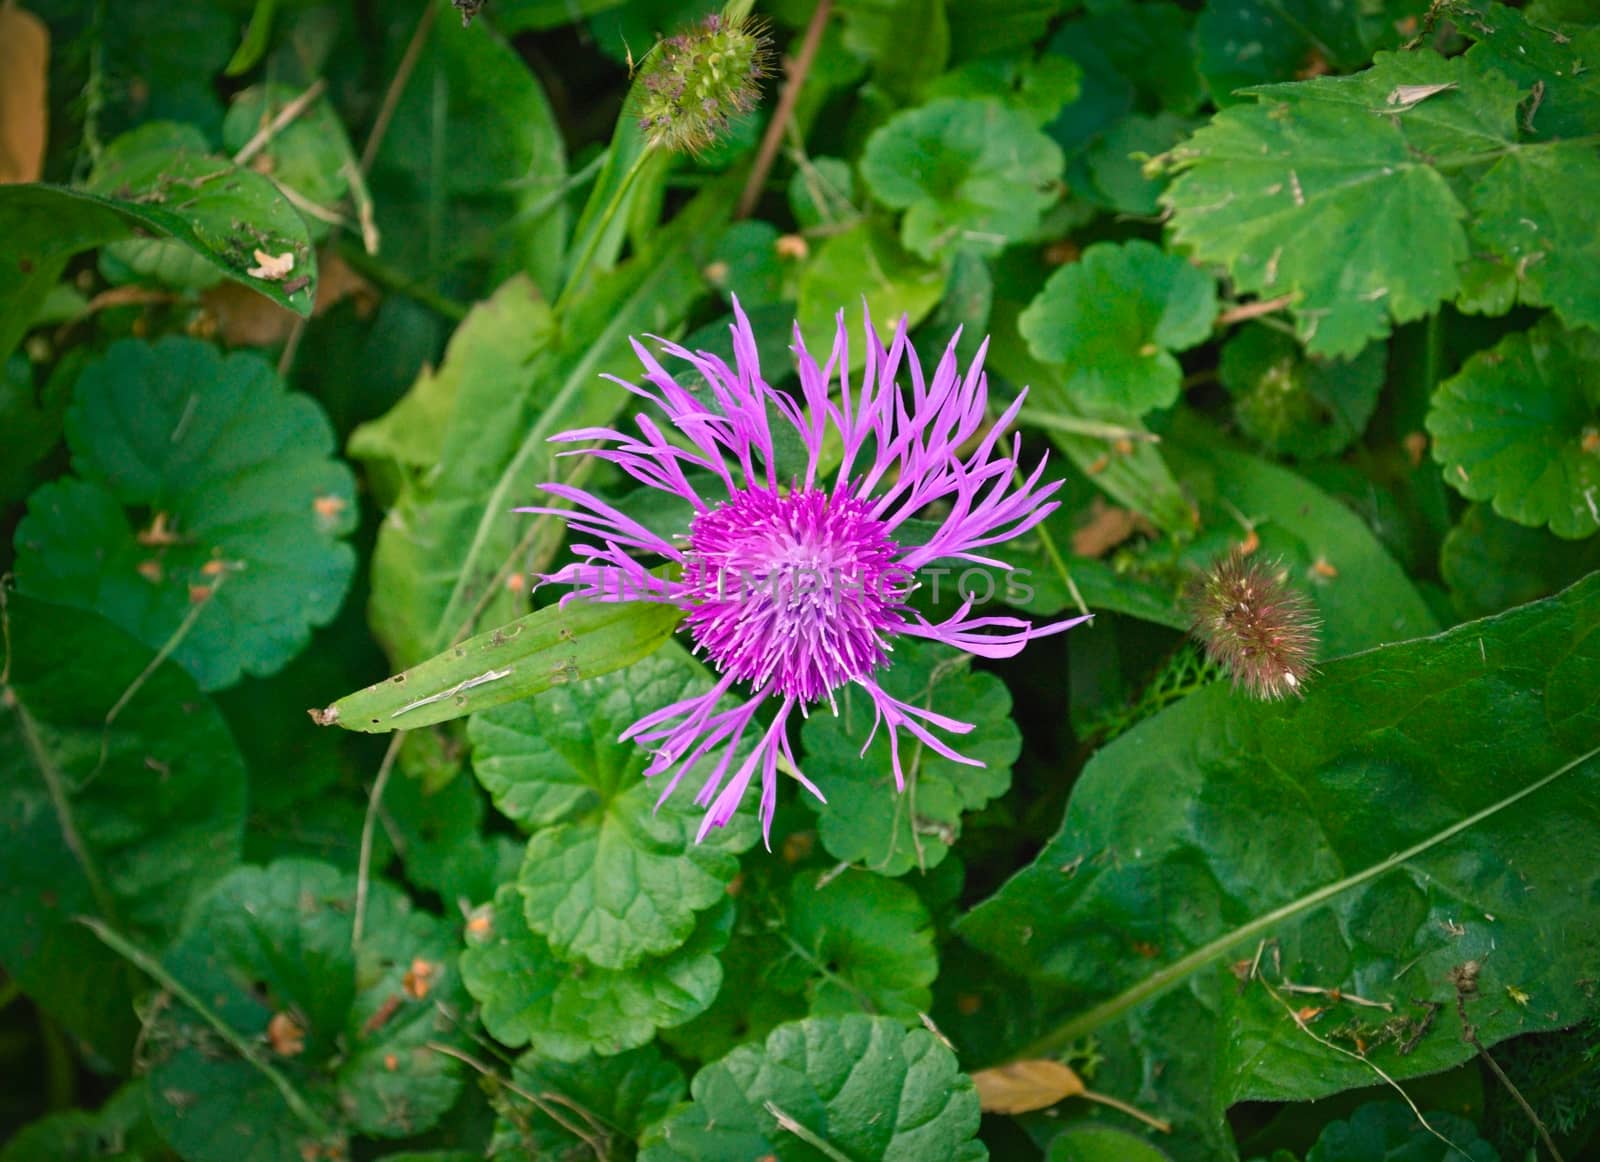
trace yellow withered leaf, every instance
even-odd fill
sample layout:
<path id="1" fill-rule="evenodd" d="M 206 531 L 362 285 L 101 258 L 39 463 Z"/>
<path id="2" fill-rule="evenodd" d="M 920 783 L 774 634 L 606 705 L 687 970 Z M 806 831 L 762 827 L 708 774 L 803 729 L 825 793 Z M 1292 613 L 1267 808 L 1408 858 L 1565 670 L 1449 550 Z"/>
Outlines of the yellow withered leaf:
<path id="1" fill-rule="evenodd" d="M 1066 1098 L 1081 1095 L 1085 1092 L 1084 1083 L 1073 1070 L 1057 1061 L 1045 1059 L 1034 1059 L 1014 1062 L 973 1073 L 972 1077 L 979 1093 L 981 1109 L 985 1112 L 1003 1114 L 1019 1114 L 1048 1107 Z"/>

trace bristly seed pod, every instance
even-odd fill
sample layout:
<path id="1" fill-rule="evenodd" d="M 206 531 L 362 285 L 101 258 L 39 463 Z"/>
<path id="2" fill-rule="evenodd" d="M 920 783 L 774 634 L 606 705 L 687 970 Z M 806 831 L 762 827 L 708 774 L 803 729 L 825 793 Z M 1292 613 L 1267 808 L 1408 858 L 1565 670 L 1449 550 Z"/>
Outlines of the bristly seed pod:
<path id="1" fill-rule="evenodd" d="M 1242 686 L 1259 699 L 1279 699 L 1291 693 L 1301 697 L 1304 683 L 1311 671 L 1319 624 L 1309 597 L 1289 585 L 1287 571 L 1281 565 L 1252 559 L 1235 549 L 1190 583 L 1186 595 L 1191 631 L 1204 647 L 1209 658 L 1230 672 L 1236 688 Z"/>
<path id="2" fill-rule="evenodd" d="M 768 73 L 768 40 L 750 20 L 730 21 L 713 13 L 691 30 L 662 41 L 644 64 L 639 84 L 639 125 L 651 146 L 670 150 L 696 152 L 714 144 L 728 129 L 732 118 L 755 110 L 760 96 L 760 82 Z"/>

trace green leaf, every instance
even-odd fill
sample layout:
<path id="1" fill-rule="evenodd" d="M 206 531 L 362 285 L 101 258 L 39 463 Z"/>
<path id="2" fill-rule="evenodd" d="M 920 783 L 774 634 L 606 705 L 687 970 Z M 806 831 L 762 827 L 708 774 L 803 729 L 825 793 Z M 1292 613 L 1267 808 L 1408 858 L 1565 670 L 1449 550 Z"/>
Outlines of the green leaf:
<path id="1" fill-rule="evenodd" d="M 165 1151 L 146 1114 L 146 1084 L 140 1080 L 124 1084 L 95 1112 L 76 1110 L 49 1114 L 19 1130 L 0 1151 L 0 1162 L 93 1162 L 112 1157 L 138 1162 L 146 1158 L 160 1158 Z"/>
<path id="2" fill-rule="evenodd" d="M 1004 53 L 1029 46 L 1045 34 L 1057 13 L 1066 6 L 1062 0 L 1004 0 L 998 3 L 947 4 L 952 57 L 958 60 Z"/>
<path id="3" fill-rule="evenodd" d="M 976 57 L 936 79 L 927 89 L 928 98 L 955 98 L 978 101 L 997 101 L 1027 118 L 1034 126 L 1044 126 L 1079 95 L 1082 70 L 1070 57 L 1047 55 L 1034 59 L 1030 53 L 1014 55 L 986 55 Z M 987 30 L 983 37 L 987 52 L 994 54 L 993 37 Z M 985 22 L 991 22 L 996 13 L 984 13 Z"/>
<path id="4" fill-rule="evenodd" d="M 848 50 L 873 62 L 873 79 L 886 93 L 904 104 L 913 101 L 929 81 L 943 71 L 951 51 L 951 33 L 945 0 L 841 0 L 838 11 L 843 23 L 843 44 Z"/>
<path id="5" fill-rule="evenodd" d="M 1179 257 L 1168 255 L 1147 241 L 1135 240 L 1125 243 L 1098 243 L 1085 250 L 1079 262 L 1060 267 L 1017 321 L 1033 355 L 1044 363 L 1066 364 L 1065 390 L 1076 404 L 1092 409 L 1118 408 L 1136 415 L 1173 404 L 1181 391 L 1182 370 L 1171 352 L 1198 345 L 1210 336 L 1217 309 L 1214 280 Z"/>
<path id="6" fill-rule="evenodd" d="M 1600 28 L 1592 24 L 1592 9 L 1584 9 L 1590 24 L 1550 25 L 1495 2 L 1459 25 L 1461 32 L 1478 41 L 1467 53 L 1468 62 L 1482 69 L 1498 69 L 1525 91 L 1540 85 L 1542 95 L 1536 106 L 1526 110 L 1523 121 L 1531 136 L 1548 139 L 1573 137 L 1600 132 L 1600 81 L 1591 64 L 1600 57 Z"/>
<path id="7" fill-rule="evenodd" d="M 530 1044 L 543 1057 L 573 1062 L 592 1052 L 605 1057 L 644 1045 L 661 1029 L 680 1024 L 706 1010 L 722 984 L 723 972 L 716 956 L 728 939 L 734 914 L 729 901 L 702 913 L 689 940 L 667 956 L 647 959 L 622 972 L 562 960 L 527 926 L 521 894 L 513 883 L 499 889 L 493 905 L 480 910 L 468 927 L 468 945 L 461 958 L 461 970 L 469 991 L 481 1006 L 484 1025 L 497 1040 L 514 1047 Z"/>
<path id="8" fill-rule="evenodd" d="M 875 220 L 863 219 L 846 230 L 832 235 L 821 245 L 800 276 L 796 316 L 812 357 L 825 360 L 836 336 L 836 315 L 843 309 L 846 327 L 859 331 L 860 305 L 864 298 L 878 337 L 887 345 L 904 314 L 909 328 L 923 320 L 943 298 L 947 274 L 941 267 L 926 264 L 904 250 L 889 227 Z M 857 338 L 850 343 L 850 370 L 865 366 L 865 345 Z"/>
<path id="9" fill-rule="evenodd" d="M 1469 1120 L 1449 1113 L 1430 1112 L 1425 1115 L 1428 1124 L 1450 1143 L 1421 1131 L 1416 1114 L 1400 1101 L 1373 1101 L 1360 1106 L 1347 1120 L 1333 1122 L 1326 1126 L 1306 1156 L 1306 1162 L 1457 1162 L 1464 1157 L 1475 1162 L 1499 1162 L 1501 1156 L 1493 1146 L 1479 1136 L 1478 1128 Z"/>
<path id="10" fill-rule="evenodd" d="M 803 732 L 807 774 L 827 796 L 826 806 L 817 803 L 822 844 L 834 858 L 892 876 L 939 865 L 959 837 L 963 813 L 978 809 L 1010 788 L 1010 768 L 1021 750 L 1021 737 L 1010 717 L 1011 699 L 1003 683 L 993 675 L 969 671 L 970 656 L 945 648 L 911 642 L 896 648 L 894 665 L 882 675 L 883 687 L 899 699 L 973 724 L 975 729 L 958 741 L 959 752 L 986 764 L 980 767 L 956 764 L 914 743 L 905 756 L 905 790 L 897 792 L 889 758 L 889 741 L 879 733 L 862 755 L 873 725 L 870 707 L 847 691 L 837 716 L 816 714 L 807 719 Z"/>
<path id="11" fill-rule="evenodd" d="M 164 648 L 208 690 L 231 685 L 245 672 L 264 676 L 281 669 L 338 610 L 354 570 L 354 554 L 341 540 L 355 525 L 354 482 L 346 466 L 330 458 L 333 439 L 324 415 L 309 397 L 287 392 L 269 364 L 251 353 L 222 356 L 209 344 L 171 336 L 154 343 L 120 340 L 81 373 L 66 421 L 66 435 L 79 476 L 50 483 L 36 492 L 16 533 L 18 585 L 26 593 L 98 611 L 154 648 Z"/>
<path id="12" fill-rule="evenodd" d="M 1081 1124 L 1070 1127 L 1051 1139 L 1045 1162 L 1166 1162 L 1168 1156 L 1147 1139 L 1115 1127 Z"/>
<path id="13" fill-rule="evenodd" d="M 133 1010 L 135 979 L 89 932 L 71 921 L 79 914 L 97 916 L 140 940 L 164 944 L 176 931 L 189 900 L 239 860 L 245 814 L 246 773 L 224 721 L 182 670 L 170 663 L 153 668 L 150 651 L 98 616 L 0 592 L 6 654 L 0 661 L 0 852 L 0 960 L 9 976 L 47 1012 L 102 1057 L 123 1065 L 140 1026 Z"/>
<path id="14" fill-rule="evenodd" d="M 685 775 L 685 785 L 657 807 L 661 786 L 642 777 L 650 754 L 620 734 L 645 715 L 710 689 L 710 678 L 678 648 L 663 650 L 617 673 L 551 689 L 538 697 L 474 717 L 469 726 L 475 772 L 504 814 L 533 832 L 519 879 L 528 924 L 562 959 L 583 959 L 606 969 L 625 970 L 648 956 L 661 956 L 684 944 L 696 927 L 696 914 L 722 901 L 738 868 L 735 854 L 755 842 L 753 818 L 747 813 L 695 843 L 704 810 L 693 801 L 696 773 Z"/>
<path id="15" fill-rule="evenodd" d="M 1491 500 L 1497 514 L 1531 527 L 1546 526 L 1558 536 L 1574 539 L 1591 535 L 1600 527 L 1600 336 L 1591 331 L 1563 331 L 1548 317 L 1529 331 L 1508 335 L 1489 351 L 1477 353 L 1436 392 L 1426 421 L 1434 458 L 1443 465 L 1446 482 L 1471 500 Z"/>
<path id="16" fill-rule="evenodd" d="M 612 1057 L 585 1056 L 569 1062 L 543 1058 L 530 1051 L 517 1060 L 511 1079 L 516 1090 L 508 1090 L 499 1101 L 495 1133 L 488 1155 L 492 1159 L 565 1158 L 585 1146 L 600 1158 L 625 1157 L 645 1126 L 661 1117 L 688 1095 L 684 1074 L 652 1043 Z M 537 1105 L 526 1100 L 522 1095 L 537 1095 Z"/>
<path id="17" fill-rule="evenodd" d="M 338 725 L 348 730 L 376 733 L 434 725 L 525 698 L 567 683 L 587 681 L 651 654 L 668 638 L 683 612 L 672 605 L 644 602 L 576 602 L 541 609 L 451 648 L 392 677 L 351 694 L 312 714 L 319 725 Z"/>
<path id="18" fill-rule="evenodd" d="M 404 863 L 407 881 L 422 889 L 434 891 L 447 903 L 466 909 L 491 900 L 500 884 L 514 879 L 523 854 L 522 846 L 503 834 L 485 834 L 486 795 L 472 778 L 454 778 L 441 787 L 431 787 L 420 777 L 403 777 L 390 780 L 382 804 L 385 822 L 393 832 Z"/>
<path id="19" fill-rule="evenodd" d="M 848 1158 L 855 1162 L 907 1162 L 936 1157 L 956 1162 L 981 1162 L 989 1154 L 975 1137 L 979 1120 L 978 1098 L 970 1079 L 959 1072 L 954 1055 L 925 1029 L 906 1030 L 888 1018 L 853 1015 L 834 1018 L 814 1018 L 781 1026 L 760 1045 L 745 1045 L 697 1074 L 691 1086 L 693 1105 L 645 1132 L 640 1162 L 737 1162 L 767 1155 L 788 1162 L 820 1158 Z"/>
<path id="20" fill-rule="evenodd" d="M 791 882 L 780 932 L 787 955 L 769 967 L 762 983 L 780 992 L 804 994 L 813 1015 L 861 1012 L 886 1016 L 911 1025 L 932 1005 L 930 988 L 938 969 L 931 921 L 926 907 L 910 887 L 868 872 L 848 870 L 823 882 L 819 872 L 802 873 Z"/>
<path id="21" fill-rule="evenodd" d="M 1575 194 L 1600 184 L 1600 159 L 1592 145 L 1571 143 L 1523 147 L 1496 162 L 1474 189 L 1471 233 L 1478 260 L 1495 264 L 1498 298 L 1479 304 L 1501 314 L 1516 300 L 1530 306 L 1550 306 L 1567 326 L 1600 328 L 1600 297 L 1594 293 L 1594 271 L 1600 264 L 1600 208 L 1593 199 Z"/>
<path id="22" fill-rule="evenodd" d="M 859 214 L 853 203 L 855 196 L 854 171 L 848 163 L 838 158 L 819 156 L 808 159 L 809 164 L 798 166 L 787 186 L 788 203 L 797 225 L 803 230 L 854 218 Z"/>
<path id="23" fill-rule="evenodd" d="M 1386 376 L 1387 344 L 1371 344 L 1349 362 L 1306 357 L 1293 337 L 1259 324 L 1251 324 L 1230 338 L 1221 349 L 1220 380 L 1234 398 L 1234 414 L 1242 431 L 1270 453 L 1295 459 L 1313 459 L 1337 454 L 1359 439 L 1374 410 Z"/>
<path id="24" fill-rule="evenodd" d="M 1084 161 L 1092 181 L 1086 184 L 1074 183 L 1075 192 L 1121 214 L 1155 217 L 1160 213 L 1159 197 L 1166 184 L 1163 179 L 1145 175 L 1145 162 L 1171 149 L 1196 126 L 1194 120 L 1163 112 L 1150 116 L 1134 114 L 1117 121 L 1085 152 Z"/>
<path id="25" fill-rule="evenodd" d="M 1592 577 L 1556 598 L 1428 638 L 1328 662 L 1302 702 L 1264 705 L 1215 684 L 1141 724 L 1094 755 L 1076 785 L 1063 827 L 1032 864 L 960 922 L 959 933 L 1010 966 L 1068 990 L 1071 1014 L 1021 1052 L 1030 1056 L 1062 1047 L 1097 1029 L 1125 1030 L 1150 1058 L 1169 1062 L 1160 1093 L 1194 1094 L 1194 1108 L 1167 1111 L 1212 1136 L 1232 1101 L 1306 1099 L 1373 1082 L 1372 1063 L 1399 1077 L 1441 1070 L 1474 1054 L 1457 1027 L 1451 969 L 1479 957 L 1481 972 L 1467 1009 L 1485 1045 L 1521 1032 L 1562 1027 L 1595 1010 L 1581 982 L 1600 937 L 1594 913 L 1600 874 L 1600 839 L 1583 823 L 1597 811 L 1594 779 L 1600 719 L 1600 577 Z M 1265 986 L 1276 980 L 1318 985 L 1394 1005 L 1392 1014 L 1334 1004 L 1322 1035 L 1362 1036 L 1368 1060 L 1343 1056 L 1307 1038 Z M 1265 940 L 1259 979 L 1242 987 L 1228 966 L 1243 957 L 1245 971 Z M 1534 998 L 1525 1008 L 1509 998 L 1508 985 Z M 1482 723 L 1494 723 L 1495 746 L 1483 745 Z M 1428 1001 L 1451 1010 L 1426 1023 Z M 1540 935 L 1553 929 L 1574 934 L 1555 943 Z"/>
<path id="26" fill-rule="evenodd" d="M 344 127 L 329 102 L 320 96 L 288 123 L 276 131 L 254 156 L 252 167 L 269 175 L 274 184 L 288 189 L 324 210 L 334 211 L 350 189 L 350 174 L 357 172 L 356 159 Z M 230 155 L 238 153 L 272 122 L 285 106 L 302 95 L 295 87 L 279 84 L 252 86 L 235 96 L 223 124 L 223 145 Z M 320 242 L 329 232 L 327 222 L 307 214 L 307 226 L 313 239 Z"/>
<path id="27" fill-rule="evenodd" d="M 883 204 L 906 211 L 900 234 L 906 248 L 928 260 L 960 244 L 992 253 L 1027 237 L 1038 227 L 1040 216 L 1059 196 L 1052 186 L 1060 177 L 1063 163 L 1060 149 L 1025 116 L 993 101 L 947 98 L 898 114 L 869 137 L 861 161 L 861 174 L 869 190 Z"/>
<path id="28" fill-rule="evenodd" d="M 35 369 L 27 358 L 17 355 L 0 363 L 0 429 L 6 432 L 7 445 L 5 461 L 0 466 L 0 503 L 7 503 L 25 496 L 37 474 L 36 465 L 48 455 L 60 439 L 65 411 L 70 400 L 72 377 L 59 371 L 51 374 L 42 388 L 35 388 Z"/>
<path id="29" fill-rule="evenodd" d="M 357 906 L 356 877 L 314 861 L 282 860 L 266 868 L 240 868 L 211 890 L 166 958 L 166 970 L 230 1030 L 233 1040 L 262 1043 L 281 1078 L 341 1133 L 403 1138 L 430 1128 L 451 1107 L 462 1084 L 456 1059 L 426 1047 L 457 1038 L 452 1012 L 464 1003 L 450 931 L 385 882 L 373 882 L 365 896 L 363 939 L 352 949 L 352 915 Z M 312 1129 L 290 1110 L 279 1087 L 255 1063 L 233 1055 L 213 1021 L 180 1005 L 162 1017 L 151 1037 L 155 1059 L 150 1070 L 151 1113 L 160 1132 L 184 1158 L 198 1162 L 269 1162 L 298 1156 Z"/>
<path id="30" fill-rule="evenodd" d="M 1437 631 L 1436 619 L 1409 579 L 1359 517 L 1296 473 L 1226 447 L 1217 432 L 1183 414 L 1163 445 L 1170 463 L 1200 507 L 1208 538 L 1196 542 L 1188 560 L 1199 568 L 1245 536 L 1241 516 L 1257 530 L 1262 552 L 1287 564 L 1293 582 L 1311 597 L 1323 624 L 1321 657 L 1329 658 Z"/>
<path id="31" fill-rule="evenodd" d="M 1386 54 L 1356 82 L 1322 80 L 1260 91 L 1261 103 L 1226 108 L 1171 155 L 1179 172 L 1161 200 L 1171 211 L 1174 238 L 1202 261 L 1226 264 L 1238 290 L 1268 296 L 1293 294 L 1298 334 L 1314 356 L 1355 355 L 1366 343 L 1387 335 L 1391 321 L 1404 322 L 1426 315 L 1460 288 L 1458 265 L 1468 257 L 1464 206 L 1446 179 L 1420 157 L 1411 136 L 1413 123 L 1420 125 L 1418 143 L 1442 144 L 1441 121 L 1458 138 L 1460 117 L 1445 111 L 1466 103 L 1474 125 L 1485 99 L 1475 79 L 1463 84 L 1461 69 L 1424 50 L 1412 58 Z M 1404 86 L 1425 81 L 1467 90 L 1445 89 L 1409 104 L 1388 100 Z M 1508 117 L 1516 98 L 1501 81 L 1490 95 L 1500 117 Z"/>
<path id="32" fill-rule="evenodd" d="M 1600 537 L 1576 541 L 1561 540 L 1542 529 L 1532 529 L 1497 516 L 1487 504 L 1472 504 L 1445 537 L 1439 559 L 1440 574 L 1449 587 L 1455 606 L 1465 618 L 1479 617 L 1551 595 L 1600 567 Z"/>

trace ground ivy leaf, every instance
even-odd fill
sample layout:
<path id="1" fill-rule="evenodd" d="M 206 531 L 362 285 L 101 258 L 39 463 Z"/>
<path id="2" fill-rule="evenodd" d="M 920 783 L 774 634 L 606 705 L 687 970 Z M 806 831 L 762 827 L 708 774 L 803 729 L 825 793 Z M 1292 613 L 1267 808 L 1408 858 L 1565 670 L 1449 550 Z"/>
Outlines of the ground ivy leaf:
<path id="1" fill-rule="evenodd" d="M 694 931 L 696 914 L 721 900 L 738 869 L 736 854 L 754 843 L 756 830 L 748 812 L 695 843 L 703 811 L 694 802 L 695 774 L 657 809 L 662 785 L 642 778 L 649 754 L 620 733 L 644 715 L 709 688 L 709 677 L 679 649 L 671 646 L 625 670 L 548 691 L 535 698 L 474 716 L 469 727 L 476 773 L 504 813 L 533 831 L 519 879 L 528 924 L 563 959 L 581 958 L 605 969 L 622 969 L 679 947 Z"/>
<path id="2" fill-rule="evenodd" d="M 1225 109 L 1171 155 L 1180 172 L 1161 199 L 1172 212 L 1173 238 L 1203 261 L 1226 265 L 1238 290 L 1266 296 L 1294 294 L 1298 334 L 1315 356 L 1351 355 L 1389 332 L 1390 321 L 1405 322 L 1428 313 L 1460 287 L 1457 267 L 1469 254 L 1461 220 L 1467 212 L 1446 180 L 1416 156 L 1397 122 L 1343 99 L 1321 99 L 1313 85 L 1299 85 L 1287 101 L 1282 87 L 1268 91 L 1260 103 Z M 1432 100 L 1448 100 L 1457 94 L 1446 92 Z"/>
<path id="3" fill-rule="evenodd" d="M 1024 116 L 1035 126 L 1043 126 L 1052 120 L 1061 108 L 1078 98 L 1082 76 L 1082 68 L 1069 57 L 1049 53 L 1034 59 L 1031 52 L 1001 55 L 989 46 L 987 32 L 984 38 L 988 54 L 970 59 L 936 79 L 926 90 L 926 97 L 998 101 Z M 986 18 L 998 14 L 984 13 Z"/>
<path id="4" fill-rule="evenodd" d="M 865 1011 L 913 1024 L 931 1005 L 930 986 L 938 972 L 930 915 L 916 892 L 906 885 L 865 872 L 846 871 L 822 884 L 820 872 L 805 872 L 791 882 L 781 935 L 789 955 L 769 968 L 765 980 L 769 986 L 783 992 L 804 992 L 814 1015 Z"/>
<path id="5" fill-rule="evenodd" d="M 514 1065 L 512 1081 L 517 1090 L 505 1089 L 497 1103 L 498 1115 L 488 1156 L 493 1159 L 567 1158 L 586 1148 L 600 1158 L 631 1158 L 631 1148 L 645 1126 L 661 1117 L 688 1094 L 685 1078 L 677 1065 L 665 1059 L 657 1045 L 651 1044 L 606 1058 L 587 1055 L 569 1062 L 543 1058 L 532 1052 L 524 1054 Z M 538 1095 L 538 1106 L 525 1100 L 524 1094 Z"/>
<path id="6" fill-rule="evenodd" d="M 1471 234 L 1476 250 L 1485 251 L 1515 298 L 1528 305 L 1551 307 L 1567 326 L 1600 328 L 1600 295 L 1595 294 L 1594 271 L 1600 264 L 1600 202 L 1573 192 L 1600 187 L 1600 157 L 1592 145 L 1569 143 L 1522 147 L 1499 160 L 1473 189 Z M 1498 313 L 1510 308 L 1511 294 L 1506 292 L 1495 305 Z"/>
<path id="7" fill-rule="evenodd" d="M 459 1011 L 464 1001 L 450 933 L 440 921 L 413 908 L 408 898 L 382 881 L 370 885 L 359 952 L 351 947 L 356 878 L 324 864 L 291 858 L 263 868 L 239 868 L 201 901 L 183 936 L 165 958 L 167 968 L 237 1033 L 266 1046 L 273 1064 L 339 1131 L 383 1137 L 408 1137 L 432 1126 L 452 1105 L 461 1086 L 460 1063 L 426 1045 L 454 1039 L 456 1026 L 446 1012 Z M 188 1160 L 226 1162 L 299 1156 L 282 1152 L 285 1143 L 297 1151 L 308 1132 L 265 1076 L 226 1049 L 211 1029 L 179 1004 L 148 1036 L 157 1056 L 150 1073 L 150 1107 L 159 1132 Z"/>
<path id="8" fill-rule="evenodd" d="M 165 338 L 154 344 L 124 339 L 83 369 L 66 420 L 66 435 L 80 479 L 66 478 L 38 489 L 16 534 L 18 585 L 22 591 L 100 612 L 155 649 L 176 638 L 171 654 L 206 690 L 229 686 L 245 672 L 265 676 L 281 669 L 338 610 L 354 571 L 355 555 L 342 539 L 355 525 L 354 481 L 347 467 L 330 457 L 334 441 L 326 419 L 310 397 L 286 392 L 270 365 L 254 354 L 220 355 L 212 345 L 182 338 Z"/>
<path id="9" fill-rule="evenodd" d="M 1547 526 L 1558 536 L 1574 539 L 1591 535 L 1600 527 L 1600 335 L 1588 330 L 1564 331 L 1549 317 L 1527 332 L 1508 335 L 1489 351 L 1477 353 L 1436 392 L 1426 422 L 1435 459 L 1444 465 L 1445 480 L 1469 499 L 1492 501 L 1495 512 L 1522 525 Z"/>
<path id="10" fill-rule="evenodd" d="M 6 657 L 0 657 L 0 906 L 0 959 L 9 977 L 55 1019 L 105 1059 L 123 1063 L 139 1029 L 132 1002 L 136 978 L 73 917 L 94 914 L 140 942 L 162 946 L 174 936 L 190 900 L 239 860 L 245 814 L 245 767 L 221 716 L 179 667 L 164 663 L 149 674 L 110 724 L 106 718 L 153 661 L 149 650 L 94 613 L 43 604 L 21 595 L 0 596 Z"/>
<path id="11" fill-rule="evenodd" d="M 1233 697 L 1225 685 L 1211 686 L 1151 718 L 1096 753 L 1075 787 L 1063 827 L 1031 866 L 959 922 L 958 932 L 1009 966 L 1063 988 L 1073 1016 L 1026 1048 L 1032 1054 L 1097 1030 L 1131 1039 L 1133 1086 L 1155 1061 L 1168 1062 L 1160 1093 L 1193 1105 L 1169 1111 L 1195 1132 L 1215 1137 L 1229 1103 L 1247 1100 L 1305 1100 L 1371 1082 L 1373 1062 L 1399 1077 L 1439 1071 L 1472 1056 L 1455 1021 L 1423 1022 L 1426 1001 L 1455 1007 L 1451 969 L 1481 957 L 1478 992 L 1467 1008 L 1485 1045 L 1519 1033 L 1564 1027 L 1596 1011 L 1585 978 L 1600 949 L 1600 839 L 1595 747 L 1600 728 L 1600 579 L 1597 574 L 1555 597 L 1437 635 L 1327 662 L 1303 702 L 1267 705 Z M 1393 1013 L 1336 1012 L 1367 1045 L 1367 1060 L 1339 1055 L 1310 1041 L 1258 981 L 1241 989 L 1228 965 L 1252 957 L 1265 939 L 1274 979 L 1312 983 L 1395 1005 Z M 1525 1007 L 1507 1000 L 1507 985 L 1538 999 Z M 1495 746 L 1484 746 L 1482 723 L 1494 723 Z"/>
<path id="12" fill-rule="evenodd" d="M 821 840 L 831 856 L 891 877 L 940 864 L 960 834 L 962 813 L 977 810 L 1010 788 L 1010 769 L 1021 750 L 1021 735 L 1010 717 L 1011 698 L 1003 682 L 991 674 L 970 671 L 970 657 L 946 647 L 909 643 L 897 648 L 895 665 L 882 676 L 885 689 L 900 699 L 974 724 L 974 731 L 960 738 L 960 752 L 985 764 L 982 768 L 953 763 L 914 742 L 906 756 L 906 788 L 897 794 L 890 763 L 888 739 L 874 736 L 864 758 L 861 753 L 873 726 L 866 700 L 844 695 L 838 715 L 813 714 L 804 725 L 805 770 L 827 797 L 827 808 L 819 808 Z"/>
<path id="13" fill-rule="evenodd" d="M 977 1094 L 969 1078 L 960 1072 L 953 1054 L 925 1029 L 907 1030 L 888 1018 L 853 1015 L 834 1018 L 814 1018 L 780 1026 L 760 1045 L 745 1045 L 697 1074 L 691 1086 L 693 1105 L 645 1132 L 640 1162 L 742 1162 L 762 1156 L 792 1162 L 824 1156 L 812 1143 L 826 1142 L 829 1157 L 847 1157 L 856 1162 L 914 1162 L 935 1157 L 957 1162 L 981 1162 L 989 1153 L 975 1137 L 980 1117 Z"/>
<path id="14" fill-rule="evenodd" d="M 1019 319 L 1019 328 L 1034 356 L 1043 362 L 1067 365 L 1065 389 L 1075 403 L 1088 408 L 1121 408 L 1137 415 L 1176 402 L 1183 373 L 1172 352 L 1194 346 L 1210 336 L 1217 309 L 1214 280 L 1185 261 L 1142 239 L 1125 243 L 1098 243 L 1085 250 L 1080 261 L 1058 269 Z"/>
<path id="15" fill-rule="evenodd" d="M 481 910 L 468 927 L 468 946 L 460 962 L 468 989 L 481 1005 L 484 1025 L 497 1040 L 512 1046 L 529 1045 L 542 1056 L 572 1062 L 591 1052 L 604 1056 L 643 1046 L 661 1029 L 685 1022 L 706 1009 L 722 984 L 723 973 L 716 955 L 729 939 L 734 909 L 729 900 L 701 914 L 689 939 L 666 957 L 648 958 L 621 972 L 563 960 L 528 926 L 517 885 L 501 886 L 491 907 Z"/>
<path id="16" fill-rule="evenodd" d="M 1297 459 L 1311 459 L 1339 454 L 1360 437 L 1373 413 L 1386 376 L 1387 344 L 1371 344 L 1350 361 L 1307 358 L 1293 337 L 1256 323 L 1241 329 L 1222 346 L 1219 379 L 1234 398 L 1234 413 L 1242 431 L 1271 454 Z"/>

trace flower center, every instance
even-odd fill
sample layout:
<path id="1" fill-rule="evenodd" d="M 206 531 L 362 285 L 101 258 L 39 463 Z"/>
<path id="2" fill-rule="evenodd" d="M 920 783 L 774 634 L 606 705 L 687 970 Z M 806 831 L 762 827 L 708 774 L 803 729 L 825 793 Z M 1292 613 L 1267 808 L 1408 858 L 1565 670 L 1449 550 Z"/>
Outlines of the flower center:
<path id="1" fill-rule="evenodd" d="M 842 685 L 884 665 L 888 653 L 882 635 L 904 624 L 900 611 L 912 576 L 893 561 L 900 548 L 863 500 L 812 489 L 781 495 L 755 489 L 738 494 L 717 508 L 696 516 L 690 527 L 683 580 L 694 603 L 685 619 L 697 644 L 720 669 L 763 689 L 770 685 L 803 702 L 817 702 Z"/>

